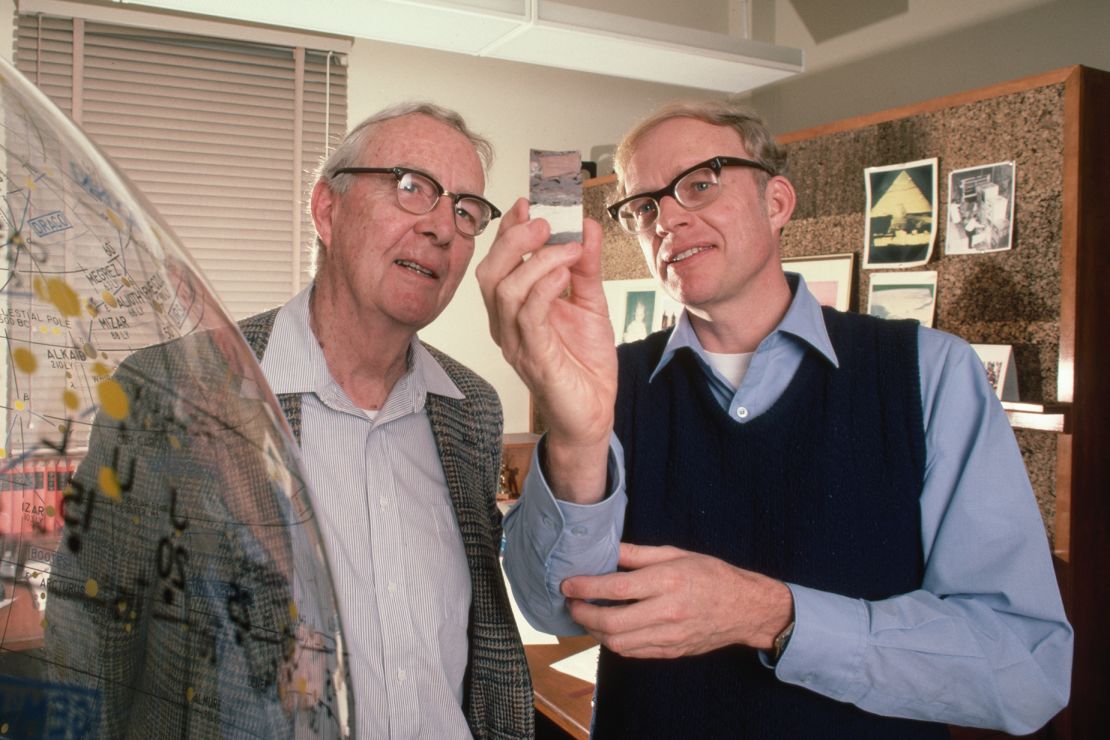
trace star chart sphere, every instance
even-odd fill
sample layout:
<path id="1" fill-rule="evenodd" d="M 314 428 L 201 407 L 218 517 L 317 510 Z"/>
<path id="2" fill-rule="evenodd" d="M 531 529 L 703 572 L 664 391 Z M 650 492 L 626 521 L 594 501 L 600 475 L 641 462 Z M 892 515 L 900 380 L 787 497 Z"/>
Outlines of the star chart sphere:
<path id="1" fill-rule="evenodd" d="M 255 361 L 259 346 L 248 345 L 186 252 L 142 196 L 52 103 L 0 58 L 0 245 L 0 327 L 4 341 L 0 385 L 0 737 L 339 737 L 347 735 L 354 713 L 334 589 L 284 415 Z"/>

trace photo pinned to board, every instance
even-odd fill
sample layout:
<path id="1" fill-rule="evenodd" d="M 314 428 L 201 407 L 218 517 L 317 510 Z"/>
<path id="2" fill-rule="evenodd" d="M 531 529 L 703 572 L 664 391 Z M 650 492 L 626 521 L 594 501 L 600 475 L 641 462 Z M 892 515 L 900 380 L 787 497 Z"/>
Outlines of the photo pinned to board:
<path id="1" fill-rule="evenodd" d="M 916 319 L 922 326 L 932 327 L 936 301 L 937 271 L 914 271 L 893 273 L 871 273 L 868 306 L 868 313 L 873 316 L 890 319 Z"/>
<path id="2" fill-rule="evenodd" d="M 982 254 L 1012 249 L 1014 207 L 1015 163 L 1011 161 L 956 170 L 949 174 L 949 190 L 944 253 L 948 255 Z"/>
<path id="3" fill-rule="evenodd" d="M 937 158 L 898 164 L 866 168 L 867 213 L 863 268 L 906 268 L 925 265 L 931 257 L 936 235 L 937 207 Z"/>

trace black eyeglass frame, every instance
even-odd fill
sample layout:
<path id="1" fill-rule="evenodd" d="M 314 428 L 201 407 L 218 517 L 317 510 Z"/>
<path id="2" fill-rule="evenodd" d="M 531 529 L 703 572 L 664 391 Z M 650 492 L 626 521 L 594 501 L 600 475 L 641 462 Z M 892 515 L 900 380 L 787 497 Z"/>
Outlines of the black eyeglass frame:
<path id="1" fill-rule="evenodd" d="M 656 191 L 639 193 L 626 197 L 607 207 L 607 211 L 613 220 L 622 223 L 619 214 L 621 207 L 633 201 L 644 198 L 650 198 L 656 203 L 657 209 L 663 197 L 670 196 L 686 208 L 690 209 L 677 198 L 676 189 L 679 182 L 689 175 L 701 169 L 711 169 L 718 178 L 722 169 L 729 166 L 748 167 L 759 169 L 773 177 L 777 174 L 772 168 L 765 163 L 750 159 L 720 155 L 683 170 L 666 186 Z"/>
<path id="2" fill-rule="evenodd" d="M 502 216 L 501 211 L 491 202 L 479 195 L 468 193 L 455 193 L 447 190 L 431 175 L 423 171 L 412 168 L 396 166 L 392 167 L 350 167 L 338 168 L 330 177 L 346 174 L 391 174 L 399 184 L 406 174 L 414 174 L 425 178 L 435 186 L 437 193 L 436 197 L 427 210 L 414 215 L 422 215 L 430 212 L 438 205 L 439 199 L 446 195 L 451 198 L 453 207 L 457 207 L 460 200 L 464 198 L 474 199 L 486 205 L 490 210 L 490 220 L 474 234 L 467 234 L 458 228 L 458 223 L 456 218 L 456 230 L 465 236 L 471 236 L 475 237 L 483 233 L 492 221 Z M 402 206 L 403 210 L 410 212 Z"/>

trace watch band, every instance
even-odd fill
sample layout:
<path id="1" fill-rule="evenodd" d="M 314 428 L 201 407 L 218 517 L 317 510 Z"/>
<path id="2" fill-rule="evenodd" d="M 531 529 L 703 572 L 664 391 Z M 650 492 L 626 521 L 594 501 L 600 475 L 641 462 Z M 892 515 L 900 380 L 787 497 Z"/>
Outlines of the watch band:
<path id="1" fill-rule="evenodd" d="M 788 644 L 796 623 L 792 621 L 774 638 L 770 659 L 771 665 L 776 665 L 784 652 Z"/>

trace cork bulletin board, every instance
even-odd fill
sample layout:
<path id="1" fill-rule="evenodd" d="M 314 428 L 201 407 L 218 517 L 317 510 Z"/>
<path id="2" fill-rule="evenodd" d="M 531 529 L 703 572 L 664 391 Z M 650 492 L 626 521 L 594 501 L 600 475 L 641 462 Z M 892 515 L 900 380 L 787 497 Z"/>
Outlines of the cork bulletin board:
<path id="1" fill-rule="evenodd" d="M 975 343 L 1013 345 L 1022 402 L 1050 404 L 1057 402 L 1057 370 L 1060 362 L 1061 234 L 1064 224 L 1064 83 L 1056 76 L 1052 84 L 1014 84 L 778 137 L 789 153 L 788 175 L 798 191 L 798 207 L 782 238 L 782 255 L 788 257 L 856 253 L 855 286 L 850 309 L 865 312 L 871 272 L 861 268 L 866 226 L 865 168 L 938 157 L 937 234 L 931 261 L 918 269 L 938 272 L 936 313 L 933 326 Z M 950 171 L 1011 160 L 1016 169 L 1013 245 L 1009 251 L 969 255 L 945 255 L 945 229 Z M 604 205 L 617 199 L 615 177 L 587 181 L 586 212 L 604 225 L 603 274 L 606 280 L 649 277 L 637 242 L 618 228 L 604 212 Z M 1054 534 L 1057 435 L 1037 429 L 1014 429 L 1051 538 Z"/>

